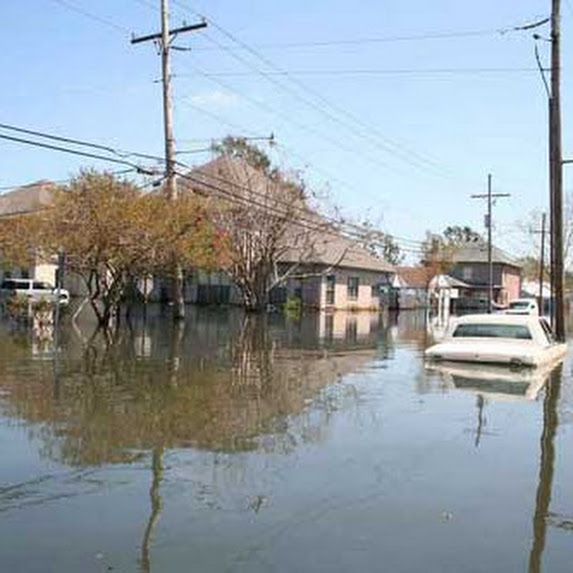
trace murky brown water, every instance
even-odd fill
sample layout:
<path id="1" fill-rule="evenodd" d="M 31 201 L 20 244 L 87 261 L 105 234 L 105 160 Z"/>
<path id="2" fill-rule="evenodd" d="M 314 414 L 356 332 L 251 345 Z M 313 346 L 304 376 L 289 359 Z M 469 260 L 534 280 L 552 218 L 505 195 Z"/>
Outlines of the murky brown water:
<path id="1" fill-rule="evenodd" d="M 404 313 L 397 319 L 366 314 L 304 317 L 300 322 L 273 315 L 264 320 L 248 320 L 239 312 L 194 311 L 183 328 L 173 329 L 157 312 L 123 330 L 111 346 L 99 336 L 92 340 L 89 324 L 63 327 L 57 354 L 49 334 L 0 325 L 0 572 L 143 572 L 470 571 L 570 571 L 573 563 L 573 398 L 570 360 L 545 379 L 499 371 L 425 370 L 421 353 L 428 339 L 422 315 Z"/>

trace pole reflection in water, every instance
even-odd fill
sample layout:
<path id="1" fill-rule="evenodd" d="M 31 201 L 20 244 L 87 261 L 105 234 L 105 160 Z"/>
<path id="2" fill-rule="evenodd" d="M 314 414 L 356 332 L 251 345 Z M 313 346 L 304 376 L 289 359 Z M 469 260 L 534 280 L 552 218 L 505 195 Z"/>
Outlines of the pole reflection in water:
<path id="1" fill-rule="evenodd" d="M 475 442 L 474 444 L 476 448 L 479 447 L 483 430 L 486 423 L 484 412 L 485 400 L 482 394 L 478 394 L 477 398 L 478 420 Z"/>
<path id="2" fill-rule="evenodd" d="M 530 552 L 529 563 L 529 573 L 538 573 L 542 571 L 542 557 L 546 542 L 549 508 L 551 499 L 555 460 L 555 448 L 554 441 L 559 422 L 557 409 L 562 381 L 562 364 L 552 372 L 549 382 L 546 387 L 543 409 L 543 429 L 540 441 L 540 455 L 539 474 L 533 523 L 533 544 Z"/>
<path id="3" fill-rule="evenodd" d="M 149 519 L 145 529 L 141 548 L 140 567 L 142 573 L 151 573 L 151 558 L 150 558 L 152 535 L 161 512 L 162 506 L 162 501 L 160 491 L 160 487 L 163 475 L 163 448 L 157 447 L 153 449 L 152 458 L 152 482 L 149 493 L 151 509 Z"/>

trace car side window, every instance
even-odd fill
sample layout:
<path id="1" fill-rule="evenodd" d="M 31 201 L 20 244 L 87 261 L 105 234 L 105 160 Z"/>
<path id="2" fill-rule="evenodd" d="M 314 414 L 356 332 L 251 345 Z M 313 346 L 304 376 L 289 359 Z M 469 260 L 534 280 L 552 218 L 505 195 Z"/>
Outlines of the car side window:
<path id="1" fill-rule="evenodd" d="M 539 322 L 547 338 L 549 343 L 554 343 L 555 339 L 552 331 L 550 326 L 545 319 L 541 318 Z"/>

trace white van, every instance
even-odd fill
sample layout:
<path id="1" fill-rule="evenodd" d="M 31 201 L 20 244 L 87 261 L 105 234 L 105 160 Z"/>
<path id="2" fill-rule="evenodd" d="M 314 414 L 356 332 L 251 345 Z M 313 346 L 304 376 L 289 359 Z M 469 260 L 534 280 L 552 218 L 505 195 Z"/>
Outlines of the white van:
<path id="1" fill-rule="evenodd" d="M 57 289 L 50 284 L 46 282 L 29 279 L 10 278 L 3 281 L 0 285 L 0 299 L 5 300 L 14 296 L 24 296 L 33 302 L 44 300 L 55 302 L 57 295 Z M 60 289 L 59 298 L 59 302 L 64 305 L 69 303 L 69 292 L 65 289 Z"/>

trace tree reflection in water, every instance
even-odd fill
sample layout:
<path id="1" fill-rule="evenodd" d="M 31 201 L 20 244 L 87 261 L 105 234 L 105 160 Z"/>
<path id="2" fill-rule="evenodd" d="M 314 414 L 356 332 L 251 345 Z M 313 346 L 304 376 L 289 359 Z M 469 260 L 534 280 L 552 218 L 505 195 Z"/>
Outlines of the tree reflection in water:
<path id="1" fill-rule="evenodd" d="M 79 468 L 140 461 L 151 451 L 150 517 L 143 534 L 140 561 L 142 571 L 151 571 L 150 544 L 161 509 L 160 485 L 163 479 L 163 456 L 168 449 L 195 448 L 226 454 L 256 450 L 288 453 L 301 442 L 321 440 L 333 412 L 357 398 L 349 385 L 335 384 L 346 374 L 360 369 L 378 356 L 388 355 L 385 329 L 369 318 L 362 330 L 352 329 L 352 341 L 344 339 L 344 325 L 327 340 L 321 337 L 319 316 L 304 318 L 302 322 L 286 323 L 282 317 L 246 316 L 234 312 L 198 314 L 183 325 L 174 326 L 157 316 L 135 323 L 133 330 L 122 328 L 111 337 L 92 333 L 89 326 L 84 331 L 63 327 L 56 371 L 50 367 L 51 355 L 31 356 L 29 334 L 3 336 L 0 358 L 5 367 L 0 372 L 0 415 L 24 422 L 31 439 L 39 440 L 42 456 Z"/>

